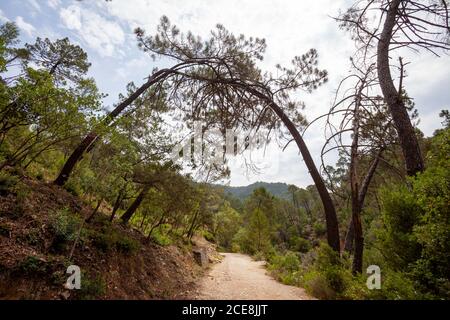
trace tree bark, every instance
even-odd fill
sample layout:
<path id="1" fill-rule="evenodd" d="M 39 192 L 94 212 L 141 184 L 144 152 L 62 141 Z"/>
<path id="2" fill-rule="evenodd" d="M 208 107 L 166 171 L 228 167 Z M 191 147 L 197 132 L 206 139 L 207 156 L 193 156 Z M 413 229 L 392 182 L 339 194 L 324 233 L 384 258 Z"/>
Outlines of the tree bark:
<path id="1" fill-rule="evenodd" d="M 393 30 L 395 26 L 399 5 L 402 0 L 392 0 L 389 7 L 377 47 L 377 69 L 380 86 L 386 103 L 387 104 L 397 131 L 405 162 L 406 171 L 409 176 L 414 176 L 415 174 L 424 170 L 424 164 L 419 144 L 405 105 L 400 92 L 398 92 L 393 82 L 390 70 L 389 61 L 389 47 L 392 37 Z"/>
<path id="2" fill-rule="evenodd" d="M 90 215 L 86 220 L 87 223 L 91 222 L 94 217 L 98 211 L 101 204 L 103 200 L 104 199 L 100 199 L 98 202 L 96 207 Z"/>
<path id="3" fill-rule="evenodd" d="M 375 172 L 379 162 L 380 157 L 384 150 L 384 148 L 380 148 L 367 173 L 360 188 L 358 196 L 359 208 L 362 212 L 364 205 L 365 197 L 367 193 L 368 188 Z M 351 219 L 347 230 L 348 230 L 346 235 L 344 247 L 344 251 L 351 253 L 353 252 L 354 238 L 354 232 L 353 219 Z"/>
<path id="4" fill-rule="evenodd" d="M 188 232 L 187 231 L 187 235 L 188 239 L 191 239 L 195 230 L 194 228 L 195 226 L 196 221 L 198 216 L 199 210 L 196 210 L 196 211 L 193 218 Z"/>
<path id="5" fill-rule="evenodd" d="M 124 192 L 125 187 L 124 185 L 124 187 L 120 189 L 119 193 L 114 204 L 110 218 L 110 222 L 112 222 L 114 220 L 115 216 L 116 213 L 122 203 L 124 196 L 125 190 Z"/>
<path id="6" fill-rule="evenodd" d="M 283 111 L 278 105 L 271 101 L 270 104 L 271 108 L 277 115 L 288 129 L 296 143 L 298 147 L 317 189 L 323 205 L 325 214 L 327 230 L 327 241 L 331 248 L 333 248 L 336 252 L 340 253 L 340 243 L 338 222 L 335 207 L 323 180 L 316 167 L 309 151 L 302 137 L 292 121 L 285 115 Z"/>
<path id="7" fill-rule="evenodd" d="M 145 185 L 137 197 L 131 205 L 121 217 L 121 219 L 124 224 L 128 223 L 131 218 L 136 211 L 139 207 L 148 192 L 150 188 L 150 185 Z"/>
<path id="8" fill-rule="evenodd" d="M 344 251 L 349 252 L 347 253 L 352 253 L 354 248 L 354 225 L 353 218 L 351 218 L 350 221 L 347 231 L 344 244 Z"/>

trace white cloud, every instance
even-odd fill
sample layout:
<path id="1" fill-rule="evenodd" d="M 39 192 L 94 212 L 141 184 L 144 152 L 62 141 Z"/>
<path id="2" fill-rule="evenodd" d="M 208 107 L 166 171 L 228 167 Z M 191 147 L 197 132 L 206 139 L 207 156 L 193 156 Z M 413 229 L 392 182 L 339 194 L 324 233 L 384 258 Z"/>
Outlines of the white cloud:
<path id="1" fill-rule="evenodd" d="M 3 22 L 8 22 L 9 20 L 4 14 L 2 10 L 0 8 L 0 22 L 5 23 Z"/>
<path id="2" fill-rule="evenodd" d="M 130 75 L 134 74 L 139 70 L 143 68 L 148 68 L 146 69 L 150 69 L 149 60 L 151 60 L 146 57 L 142 57 L 140 58 L 135 58 L 125 62 L 125 63 L 115 70 L 116 73 L 119 79 L 125 79 L 130 78 Z"/>
<path id="3" fill-rule="evenodd" d="M 113 56 L 118 52 L 118 48 L 124 43 L 125 37 L 124 33 L 119 24 L 107 19 L 96 13 L 76 5 L 72 5 L 68 7 L 60 9 L 60 17 L 66 27 L 75 31 L 78 36 L 90 47 L 96 51 L 100 56 L 105 57 Z"/>
<path id="4" fill-rule="evenodd" d="M 16 17 L 15 21 L 18 27 L 24 31 L 30 36 L 31 36 L 36 29 L 35 28 L 32 24 L 28 23 L 20 16 Z"/>
<path id="5" fill-rule="evenodd" d="M 61 4 L 60 0 L 48 0 L 47 2 L 48 6 L 54 9 L 55 9 Z"/>
<path id="6" fill-rule="evenodd" d="M 81 19 L 81 9 L 77 6 L 69 6 L 71 7 L 61 9 L 60 12 L 60 17 L 67 28 L 75 30 L 80 31 L 82 26 Z"/>
<path id="7" fill-rule="evenodd" d="M 41 7 L 37 1 L 35 0 L 27 0 L 29 4 L 33 7 L 35 11 L 40 12 L 41 12 Z"/>

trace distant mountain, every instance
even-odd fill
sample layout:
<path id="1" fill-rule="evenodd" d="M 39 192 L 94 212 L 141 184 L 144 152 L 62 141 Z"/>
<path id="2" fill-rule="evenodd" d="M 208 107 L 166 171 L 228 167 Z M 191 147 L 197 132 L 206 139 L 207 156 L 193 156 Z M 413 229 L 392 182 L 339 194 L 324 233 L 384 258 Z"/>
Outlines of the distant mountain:
<path id="1" fill-rule="evenodd" d="M 245 200 L 256 188 L 264 187 L 268 192 L 277 197 L 289 200 L 290 196 L 288 190 L 288 184 L 284 183 L 278 183 L 258 182 L 253 183 L 247 186 L 239 186 L 235 187 L 231 186 L 219 186 L 224 188 L 224 192 L 230 194 L 235 197 L 241 200 Z"/>

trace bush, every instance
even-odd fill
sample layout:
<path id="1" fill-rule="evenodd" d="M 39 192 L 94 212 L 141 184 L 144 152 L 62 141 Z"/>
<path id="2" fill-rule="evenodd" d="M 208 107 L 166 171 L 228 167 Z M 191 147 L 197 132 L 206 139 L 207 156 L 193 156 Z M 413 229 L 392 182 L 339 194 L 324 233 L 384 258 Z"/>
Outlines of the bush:
<path id="1" fill-rule="evenodd" d="M 300 260 L 297 254 L 293 252 L 288 252 L 285 254 L 275 254 L 270 257 L 269 262 L 269 270 L 271 270 L 273 275 L 277 278 L 282 282 L 289 285 L 299 285 L 301 276 L 300 267 Z"/>
<path id="2" fill-rule="evenodd" d="M 41 171 L 36 174 L 36 179 L 39 181 L 43 181 L 44 179 L 44 173 Z"/>
<path id="3" fill-rule="evenodd" d="M 92 277 L 82 274 L 81 279 L 81 287 L 78 294 L 78 298 L 81 300 L 92 300 L 97 298 L 100 296 L 105 294 L 106 290 L 106 285 L 104 281 L 100 276 Z"/>
<path id="4" fill-rule="evenodd" d="M 335 290 L 330 286 L 325 276 L 317 271 L 313 271 L 306 273 L 303 277 L 302 282 L 304 286 L 308 293 L 319 299 L 325 299 L 327 300 L 336 299 L 337 295 Z"/>
<path id="5" fill-rule="evenodd" d="M 70 193 L 75 196 L 79 196 L 83 193 L 81 188 L 74 179 L 69 179 L 64 185 L 64 189 Z"/>
<path id="6" fill-rule="evenodd" d="M 103 251 L 106 252 L 110 251 L 114 246 L 115 242 L 115 238 L 111 232 L 102 233 L 96 232 L 94 232 L 92 236 L 92 242 L 94 246 Z"/>
<path id="7" fill-rule="evenodd" d="M 0 172 L 0 195 L 3 196 L 7 195 L 17 183 L 19 179 L 16 176 L 10 175 L 4 172 Z"/>
<path id="8" fill-rule="evenodd" d="M 21 240 L 30 245 L 35 246 L 44 242 L 39 231 L 39 229 L 33 229 L 21 236 L 20 235 L 20 240 Z"/>
<path id="9" fill-rule="evenodd" d="M 290 246 L 290 249 L 294 251 L 304 253 L 308 252 L 311 248 L 311 242 L 303 238 L 295 236 L 291 237 L 291 238 L 289 242 Z"/>
<path id="10" fill-rule="evenodd" d="M 100 232 L 93 232 L 92 236 L 93 245 L 102 251 L 107 252 L 111 250 L 116 249 L 120 252 L 127 254 L 131 254 L 138 250 L 140 246 L 139 242 L 124 235 L 120 234 L 110 227 L 106 227 Z"/>
<path id="11" fill-rule="evenodd" d="M 351 284 L 353 277 L 350 271 L 350 262 L 344 258 L 340 258 L 338 254 L 330 247 L 326 243 L 321 243 L 320 246 L 313 250 L 314 257 L 311 266 L 311 261 L 308 262 L 308 270 L 303 274 L 301 282 L 309 293 L 321 299 L 337 299 L 345 297 L 345 291 Z"/>
<path id="12" fill-rule="evenodd" d="M 371 290 L 367 288 L 366 282 L 366 278 L 362 275 L 353 278 L 353 279 L 349 284 L 342 296 L 347 299 L 360 299 L 383 300 L 411 300 L 432 298 L 431 296 L 423 295 L 415 289 L 415 285 L 408 274 L 400 272 L 396 272 L 386 269 L 382 271 L 382 277 L 381 288 Z"/>
<path id="13" fill-rule="evenodd" d="M 399 186 L 393 186 L 382 193 L 382 216 L 385 228 L 379 235 L 379 241 L 391 269 L 396 272 L 407 272 L 408 278 L 414 282 L 416 290 L 427 296 L 432 295 L 440 297 L 450 298 L 450 275 L 448 271 L 450 263 L 450 209 L 450 168 L 449 164 L 450 158 L 448 153 L 450 137 L 450 130 L 447 129 L 434 137 L 428 158 L 428 167 L 425 171 L 410 179 L 410 188 Z M 392 279 L 401 279 L 394 275 Z"/>
<path id="14" fill-rule="evenodd" d="M 216 242 L 215 238 L 213 234 L 207 230 L 203 230 L 202 232 L 202 236 L 208 241 L 212 243 L 215 243 Z"/>
<path id="15" fill-rule="evenodd" d="M 265 256 L 263 252 L 259 251 L 257 252 L 252 256 L 254 260 L 258 261 L 262 261 L 265 260 Z"/>
<path id="16" fill-rule="evenodd" d="M 55 213 L 50 219 L 50 230 L 54 233 L 54 237 L 52 247 L 58 250 L 62 249 L 68 241 L 74 241 L 77 237 L 81 227 L 82 223 L 82 219 L 69 211 L 67 208 L 65 208 Z M 84 236 L 84 233 L 80 233 L 80 240 L 82 240 Z"/>
<path id="17" fill-rule="evenodd" d="M 139 249 L 140 245 L 139 242 L 125 236 L 121 237 L 119 237 L 116 241 L 116 246 L 119 251 L 123 253 L 130 254 L 135 252 Z"/>
<path id="18" fill-rule="evenodd" d="M 313 228 L 316 235 L 317 236 L 319 237 L 325 235 L 326 231 L 326 227 L 325 224 L 320 222 L 316 222 L 315 224 L 314 222 Z"/>
<path id="19" fill-rule="evenodd" d="M 166 234 L 164 232 L 161 227 L 159 227 L 154 229 L 151 235 L 151 239 L 156 243 L 159 245 L 163 246 L 167 246 L 172 244 L 173 242 L 171 238 Z"/>
<path id="20" fill-rule="evenodd" d="M 28 275 L 41 275 L 47 273 L 48 269 L 48 267 L 47 263 L 43 260 L 35 256 L 27 256 L 24 260 L 20 262 L 17 268 L 20 272 L 25 274 Z"/>

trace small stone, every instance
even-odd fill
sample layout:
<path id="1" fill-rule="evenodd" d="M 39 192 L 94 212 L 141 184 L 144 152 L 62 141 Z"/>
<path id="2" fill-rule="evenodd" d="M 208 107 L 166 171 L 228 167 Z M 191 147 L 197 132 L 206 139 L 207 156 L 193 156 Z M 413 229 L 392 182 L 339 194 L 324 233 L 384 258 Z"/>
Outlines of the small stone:
<path id="1" fill-rule="evenodd" d="M 70 297 L 70 293 L 69 291 L 65 291 L 60 294 L 60 295 L 63 300 L 68 300 Z"/>

